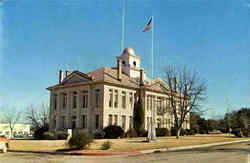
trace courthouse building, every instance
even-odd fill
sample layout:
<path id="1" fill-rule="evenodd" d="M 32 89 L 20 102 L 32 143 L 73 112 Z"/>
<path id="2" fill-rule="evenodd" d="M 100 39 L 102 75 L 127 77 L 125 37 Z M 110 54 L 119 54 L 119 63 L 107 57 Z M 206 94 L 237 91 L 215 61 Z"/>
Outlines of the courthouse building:
<path id="1" fill-rule="evenodd" d="M 106 67 L 102 67 L 87 73 L 84 73 L 77 70 L 70 73 L 67 69 L 64 76 L 64 71 L 60 69 L 59 76 L 59 83 L 46 89 L 50 90 L 50 131 L 62 131 L 68 129 L 78 129 L 92 131 L 100 129 L 112 124 L 121 126 L 125 131 L 132 127 L 133 127 L 133 120 L 134 104 L 138 98 L 139 93 L 140 94 L 145 112 L 145 129 L 147 129 L 152 116 L 157 128 L 159 127 L 171 128 L 174 124 L 173 114 L 168 113 L 162 114 L 162 110 L 169 105 L 168 97 L 166 91 L 168 88 L 167 84 L 159 78 L 153 80 L 147 77 L 146 70 L 141 67 L 141 57 L 135 55 L 134 49 L 126 48 L 120 56 L 116 57 L 117 62 L 117 66 L 112 68 Z M 184 128 L 190 128 L 188 116 L 183 125 Z"/>

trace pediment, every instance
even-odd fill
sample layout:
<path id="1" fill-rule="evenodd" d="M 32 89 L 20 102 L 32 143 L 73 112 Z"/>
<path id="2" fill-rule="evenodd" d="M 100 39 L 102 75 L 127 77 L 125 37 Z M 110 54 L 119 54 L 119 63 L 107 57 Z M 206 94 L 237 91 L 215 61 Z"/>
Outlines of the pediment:
<path id="1" fill-rule="evenodd" d="M 168 89 L 168 87 L 166 83 L 161 80 L 160 81 L 156 81 L 152 83 L 149 87 L 151 89 L 161 91 L 167 91 Z"/>
<path id="2" fill-rule="evenodd" d="M 78 75 L 76 74 L 71 74 L 70 76 L 65 79 L 62 83 L 64 85 L 77 83 L 82 82 L 87 82 L 90 80 L 86 78 Z"/>

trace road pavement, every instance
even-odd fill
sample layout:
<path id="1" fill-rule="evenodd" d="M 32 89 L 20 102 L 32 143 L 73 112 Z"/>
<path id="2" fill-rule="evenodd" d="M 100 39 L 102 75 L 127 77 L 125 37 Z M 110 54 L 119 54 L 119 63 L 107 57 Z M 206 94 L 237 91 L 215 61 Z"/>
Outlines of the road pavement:
<path id="1" fill-rule="evenodd" d="M 44 154 L 26 153 L 22 153 L 10 152 L 6 154 L 0 153 L 0 163 L 57 163 L 61 162 L 72 163 L 117 163 L 152 163 L 150 162 L 157 163 L 190 163 L 250 163 L 250 143 L 239 143 L 241 144 L 236 144 L 220 146 L 205 148 L 182 151 L 174 152 L 166 152 L 147 154 L 132 156 L 100 156 L 96 157 L 90 156 L 80 156 L 58 155 Z"/>

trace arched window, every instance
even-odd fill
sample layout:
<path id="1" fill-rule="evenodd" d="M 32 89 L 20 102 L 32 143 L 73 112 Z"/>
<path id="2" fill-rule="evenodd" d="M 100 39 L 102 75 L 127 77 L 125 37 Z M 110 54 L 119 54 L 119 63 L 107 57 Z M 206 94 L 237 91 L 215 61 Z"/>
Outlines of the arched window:
<path id="1" fill-rule="evenodd" d="M 122 63 L 124 65 L 127 63 L 123 60 Z"/>
<path id="2" fill-rule="evenodd" d="M 134 67 L 136 67 L 136 61 L 133 62 Z"/>

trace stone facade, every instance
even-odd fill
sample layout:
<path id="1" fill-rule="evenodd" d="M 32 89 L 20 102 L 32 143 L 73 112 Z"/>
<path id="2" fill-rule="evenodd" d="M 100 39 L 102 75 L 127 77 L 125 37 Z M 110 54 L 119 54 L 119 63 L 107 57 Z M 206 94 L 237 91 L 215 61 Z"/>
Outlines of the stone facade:
<path id="1" fill-rule="evenodd" d="M 136 56 L 134 50 L 130 48 L 126 48 L 122 54 L 123 55 L 117 57 L 117 67 L 113 68 L 102 67 L 86 74 L 79 71 L 75 71 L 70 74 L 68 70 L 64 79 L 62 70 L 60 70 L 59 75 L 59 84 L 47 88 L 50 92 L 50 131 L 62 131 L 68 129 L 76 129 L 94 131 L 105 127 L 111 124 L 115 124 L 123 127 L 125 131 L 132 127 L 133 127 L 133 110 L 134 104 L 140 94 L 142 98 L 142 102 L 145 110 L 145 128 L 146 130 L 151 117 L 152 117 L 157 127 L 164 127 L 169 128 L 173 126 L 173 116 L 168 113 L 161 114 L 168 105 L 167 94 L 162 91 L 163 87 L 167 88 L 166 84 L 160 79 L 151 80 L 146 77 L 146 71 L 140 67 L 141 61 L 140 57 Z M 189 115 L 183 126 L 185 128 L 190 128 L 189 123 Z M 122 73 L 118 73 L 120 69 Z"/>

